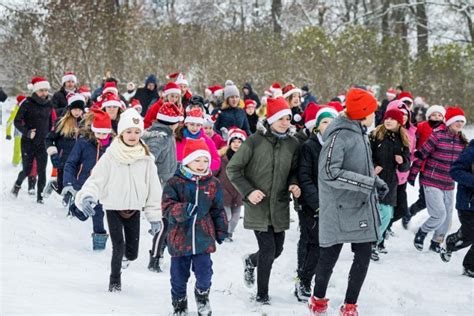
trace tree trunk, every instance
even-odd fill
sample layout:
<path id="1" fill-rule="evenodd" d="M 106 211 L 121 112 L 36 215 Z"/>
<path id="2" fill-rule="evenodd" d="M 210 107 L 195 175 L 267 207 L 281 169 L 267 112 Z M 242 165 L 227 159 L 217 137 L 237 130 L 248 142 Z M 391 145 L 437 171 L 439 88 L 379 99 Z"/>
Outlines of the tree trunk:
<path id="1" fill-rule="evenodd" d="M 417 55 L 420 56 L 424 55 L 428 50 L 428 19 L 426 14 L 426 10 L 425 1 L 422 1 L 417 4 L 416 9 L 417 32 Z"/>
<path id="2" fill-rule="evenodd" d="M 282 2 L 282 0 L 272 0 L 271 14 L 272 16 L 273 26 L 273 30 L 275 34 L 281 35 L 282 29 L 280 18 L 281 18 Z"/>

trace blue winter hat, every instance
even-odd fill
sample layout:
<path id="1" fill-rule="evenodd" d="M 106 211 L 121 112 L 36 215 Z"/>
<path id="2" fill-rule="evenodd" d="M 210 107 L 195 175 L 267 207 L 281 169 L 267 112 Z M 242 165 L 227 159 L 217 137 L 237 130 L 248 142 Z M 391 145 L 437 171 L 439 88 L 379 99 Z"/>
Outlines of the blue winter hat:
<path id="1" fill-rule="evenodd" d="M 147 78 L 145 82 L 145 86 L 146 86 L 150 83 L 152 83 L 156 85 L 157 85 L 157 79 L 155 75 L 154 74 L 150 74 Z"/>

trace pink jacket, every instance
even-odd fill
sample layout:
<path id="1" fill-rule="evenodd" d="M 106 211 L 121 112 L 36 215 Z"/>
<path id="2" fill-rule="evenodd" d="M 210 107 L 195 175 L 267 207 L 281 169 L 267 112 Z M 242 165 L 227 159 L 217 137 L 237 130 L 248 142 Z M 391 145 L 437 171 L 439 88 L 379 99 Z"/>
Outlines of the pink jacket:
<path id="1" fill-rule="evenodd" d="M 211 163 L 210 168 L 213 173 L 217 172 L 220 168 L 221 163 L 221 159 L 219 155 L 213 140 L 209 138 L 205 135 L 205 131 L 201 130 L 199 135 L 198 138 L 203 138 L 206 142 L 209 148 L 211 156 Z M 184 137 L 181 141 L 176 141 L 176 146 L 177 162 L 181 162 L 183 158 L 184 145 L 186 144 L 186 139 L 188 139 Z"/>

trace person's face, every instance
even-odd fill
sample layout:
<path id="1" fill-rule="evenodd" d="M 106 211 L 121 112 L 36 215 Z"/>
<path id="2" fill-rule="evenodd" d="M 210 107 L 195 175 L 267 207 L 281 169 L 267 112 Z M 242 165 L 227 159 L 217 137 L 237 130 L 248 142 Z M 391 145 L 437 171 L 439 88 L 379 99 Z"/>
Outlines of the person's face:
<path id="1" fill-rule="evenodd" d="M 238 106 L 240 99 L 240 97 L 238 96 L 232 96 L 228 98 L 228 102 L 230 106 L 234 108 Z"/>
<path id="2" fill-rule="evenodd" d="M 391 118 L 388 118 L 384 120 L 384 124 L 383 122 L 385 128 L 390 131 L 394 131 L 398 130 L 399 126 L 398 122 L 395 120 Z"/>
<path id="3" fill-rule="evenodd" d="M 155 89 L 156 85 L 153 83 L 148 83 L 146 87 L 148 90 L 153 91 Z"/>
<path id="4" fill-rule="evenodd" d="M 184 95 L 188 89 L 188 86 L 185 84 L 181 84 L 179 85 L 181 90 L 182 95 Z"/>
<path id="5" fill-rule="evenodd" d="M 133 128 L 128 128 L 122 132 L 121 136 L 122 136 L 124 142 L 129 146 L 134 146 L 138 144 L 140 139 L 141 130 L 139 128 L 131 127 Z"/>
<path id="6" fill-rule="evenodd" d="M 48 91 L 50 90 L 47 89 L 40 89 L 35 92 L 38 97 L 42 99 L 46 99 L 48 95 Z"/>
<path id="7" fill-rule="evenodd" d="M 231 143 L 230 145 L 231 149 L 235 152 L 237 152 L 240 147 L 242 144 L 242 140 L 238 139 L 234 139 Z"/>
<path id="8" fill-rule="evenodd" d="M 106 108 L 106 113 L 108 113 L 111 119 L 111 120 L 115 120 L 117 117 L 119 110 L 119 108 L 114 106 L 109 106 L 107 107 Z"/>
<path id="9" fill-rule="evenodd" d="M 406 126 L 408 120 L 408 116 L 409 115 L 405 114 L 403 116 L 403 125 Z"/>
<path id="10" fill-rule="evenodd" d="M 203 127 L 206 134 L 206 136 L 211 137 L 214 135 L 213 126 L 211 125 L 206 125 Z"/>
<path id="11" fill-rule="evenodd" d="M 198 158 L 194 160 L 187 165 L 188 168 L 197 173 L 201 173 L 202 174 L 206 172 L 208 170 L 209 166 L 209 161 L 207 157 L 198 157 Z"/>
<path id="12" fill-rule="evenodd" d="M 431 114 L 428 119 L 432 121 L 441 121 L 443 120 L 443 116 L 442 114 L 438 112 L 435 112 Z"/>
<path id="13" fill-rule="evenodd" d="M 248 95 L 250 91 L 248 90 L 250 89 L 244 88 L 243 89 L 243 93 L 246 95 Z"/>
<path id="14" fill-rule="evenodd" d="M 319 125 L 318 128 L 319 133 L 322 135 L 324 134 L 324 132 L 329 125 L 334 119 L 329 117 L 321 120 Z"/>
<path id="15" fill-rule="evenodd" d="M 83 112 L 83 110 L 76 108 L 75 108 L 71 110 L 71 114 L 73 117 L 77 119 L 78 118 L 82 116 Z"/>
<path id="16" fill-rule="evenodd" d="M 299 93 L 293 93 L 290 97 L 290 107 L 295 107 L 300 105 L 301 104 L 301 100 L 300 95 Z"/>
<path id="17" fill-rule="evenodd" d="M 174 104 L 177 104 L 180 98 L 180 95 L 179 94 L 171 93 L 172 94 L 168 94 L 167 97 L 168 102 L 170 102 Z"/>
<path id="18" fill-rule="evenodd" d="M 271 128 L 277 132 L 280 133 L 286 133 L 288 130 L 291 124 L 291 117 L 288 115 L 287 115 L 283 117 L 271 124 Z"/>
<path id="19" fill-rule="evenodd" d="M 71 80 L 67 81 L 65 83 L 65 89 L 68 90 L 74 90 L 75 88 L 75 82 Z"/>
<path id="20" fill-rule="evenodd" d="M 375 113 L 372 113 L 363 120 L 362 121 L 361 123 L 363 126 L 370 127 L 373 125 L 375 116 Z"/>
<path id="21" fill-rule="evenodd" d="M 198 133 L 201 129 L 203 125 L 202 124 L 194 123 L 186 123 L 186 126 L 187 128 L 193 135 Z"/>
<path id="22" fill-rule="evenodd" d="M 457 121 L 455 122 L 449 126 L 449 129 L 453 132 L 457 134 L 457 133 L 461 132 L 465 124 L 463 121 Z"/>
<path id="23" fill-rule="evenodd" d="M 249 116 L 254 114 L 255 112 L 256 107 L 254 106 L 249 105 L 249 107 L 248 105 L 245 111 L 246 111 L 246 112 Z"/>
<path id="24" fill-rule="evenodd" d="M 101 140 L 106 139 L 109 134 L 107 133 L 102 133 L 94 132 L 94 134 L 95 138 Z"/>

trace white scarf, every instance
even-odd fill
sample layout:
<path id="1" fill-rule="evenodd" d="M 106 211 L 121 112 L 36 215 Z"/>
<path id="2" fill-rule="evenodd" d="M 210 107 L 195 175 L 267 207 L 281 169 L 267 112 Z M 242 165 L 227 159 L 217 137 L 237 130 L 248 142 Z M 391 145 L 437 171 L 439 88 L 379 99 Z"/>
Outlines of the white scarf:
<path id="1" fill-rule="evenodd" d="M 122 141 L 120 137 L 116 137 L 113 141 L 108 150 L 113 157 L 119 162 L 125 164 L 129 164 L 133 163 L 138 160 L 146 157 L 147 155 L 145 148 L 141 140 L 137 145 L 133 146 L 128 146 Z"/>

